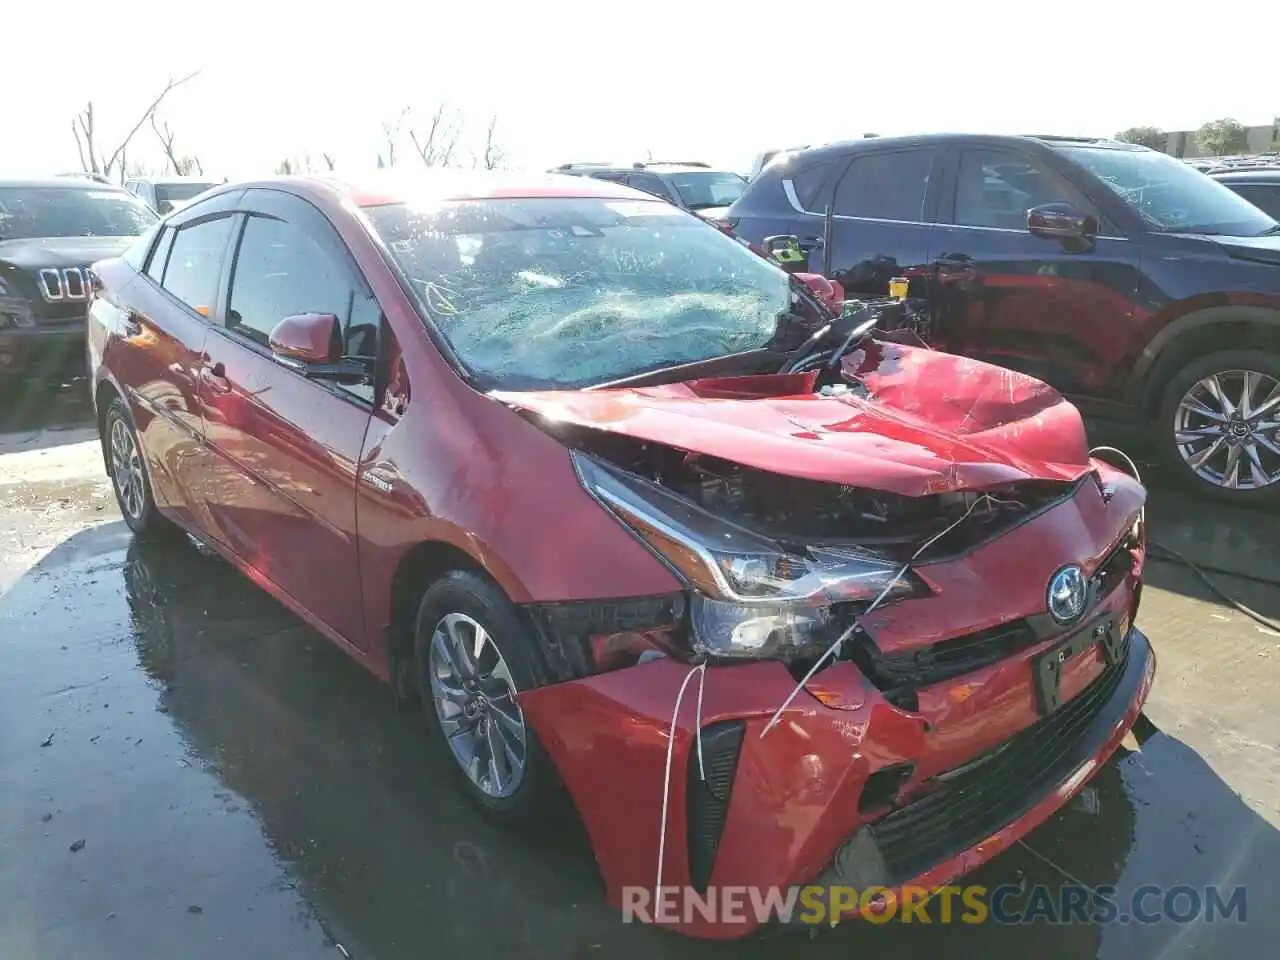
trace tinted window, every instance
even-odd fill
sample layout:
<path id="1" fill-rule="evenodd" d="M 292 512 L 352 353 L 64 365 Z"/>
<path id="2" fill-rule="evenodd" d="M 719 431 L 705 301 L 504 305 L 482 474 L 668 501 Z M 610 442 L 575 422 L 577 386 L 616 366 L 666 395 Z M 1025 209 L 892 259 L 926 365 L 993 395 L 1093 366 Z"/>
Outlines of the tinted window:
<path id="1" fill-rule="evenodd" d="M 81 187 L 0 187 L 0 240 L 53 237 L 96 236 L 139 236 L 159 219 L 143 202 L 122 189 L 85 189 Z"/>
<path id="2" fill-rule="evenodd" d="M 929 180 L 933 167 L 934 155 L 933 151 L 905 151 L 870 155 L 856 158 L 837 185 L 834 200 L 834 212 L 839 215 L 910 222 L 923 222 L 924 206 Z"/>
<path id="3" fill-rule="evenodd" d="M 670 195 L 661 180 L 656 176 L 648 174 L 631 174 L 628 178 L 629 185 L 635 188 L 667 200 L 671 199 Z"/>
<path id="4" fill-rule="evenodd" d="M 240 242 L 233 274 L 226 322 L 227 327 L 259 343 L 266 344 L 273 329 L 286 317 L 307 313 L 334 314 L 345 328 L 350 317 L 354 292 L 346 271 L 298 226 L 281 220 L 254 215 L 247 220 Z"/>
<path id="5" fill-rule="evenodd" d="M 822 212 L 824 205 L 822 189 L 833 169 L 834 161 L 829 160 L 810 165 L 796 171 L 791 179 L 801 207 L 808 211 Z"/>
<path id="6" fill-rule="evenodd" d="M 157 204 L 172 204 L 193 199 L 216 185 L 215 183 L 198 183 L 156 184 L 155 193 Z"/>
<path id="7" fill-rule="evenodd" d="M 165 268 L 173 242 L 175 234 L 175 229 L 166 226 L 152 253 L 145 272 L 159 283 L 163 279 Z"/>
<path id="8" fill-rule="evenodd" d="M 197 223 L 178 229 L 173 240 L 163 276 L 163 286 L 172 294 L 203 316 L 209 316 L 217 298 L 219 276 L 232 221 L 230 215 Z"/>
<path id="9" fill-rule="evenodd" d="M 1015 152 L 996 150 L 963 151 L 957 177 L 954 223 L 958 225 L 1021 230 L 1027 228 L 1027 210 L 1038 205 L 1056 202 L 1069 202 L 1088 213 L 1096 215 L 1080 196 L 1058 176 L 1031 158 Z"/>
<path id="10" fill-rule="evenodd" d="M 730 172 L 683 172 L 670 174 L 668 179 L 685 205 L 692 210 L 697 210 L 730 205 L 738 199 L 746 188 L 746 181 L 737 174 Z"/>
<path id="11" fill-rule="evenodd" d="M 1229 184 L 1230 188 L 1273 218 L 1280 219 L 1280 185 L 1273 186 L 1258 184 Z"/>

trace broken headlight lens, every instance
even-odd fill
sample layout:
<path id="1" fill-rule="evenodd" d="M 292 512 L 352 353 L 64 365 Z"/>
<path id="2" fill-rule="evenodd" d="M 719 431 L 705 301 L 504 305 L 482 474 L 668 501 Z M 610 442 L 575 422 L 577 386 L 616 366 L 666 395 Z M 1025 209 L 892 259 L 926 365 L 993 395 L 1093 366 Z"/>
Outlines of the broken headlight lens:
<path id="1" fill-rule="evenodd" d="M 691 611 L 696 643 L 702 648 L 721 656 L 765 656 L 820 639 L 830 622 L 832 604 L 873 601 L 884 593 L 884 601 L 918 594 L 924 587 L 892 561 L 853 546 L 785 545 L 720 517 L 661 486 L 575 451 L 572 455 L 582 483 L 697 590 Z"/>

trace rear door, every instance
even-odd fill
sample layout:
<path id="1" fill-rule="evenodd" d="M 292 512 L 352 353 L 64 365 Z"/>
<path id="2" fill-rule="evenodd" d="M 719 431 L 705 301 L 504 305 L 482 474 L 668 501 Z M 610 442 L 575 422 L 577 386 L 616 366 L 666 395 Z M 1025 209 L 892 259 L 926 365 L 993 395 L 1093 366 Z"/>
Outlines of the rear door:
<path id="1" fill-rule="evenodd" d="M 142 264 L 142 274 L 121 293 L 119 312 L 113 321 L 118 337 L 111 344 L 110 366 L 127 393 L 149 470 L 156 502 L 188 527 L 209 534 L 208 518 L 201 509 L 212 472 L 212 458 L 204 444 L 199 385 L 204 346 L 224 264 L 232 222 L 234 195 L 215 198 L 163 226 Z"/>
<path id="2" fill-rule="evenodd" d="M 933 247 L 938 282 L 933 331 L 936 344 L 946 350 L 998 364 L 1041 378 L 1064 392 L 1106 397 L 1120 388 L 1116 381 L 1118 358 L 1126 353 L 1140 277 L 1139 245 L 1123 237 L 1083 192 L 1037 155 L 1002 145 L 959 148 L 951 156 L 948 196 L 942 209 Z M 1066 201 L 1099 222 L 1099 235 L 1094 244 L 1080 248 L 1071 242 L 1034 236 L 1027 229 L 1027 210 L 1036 205 Z"/>
<path id="3" fill-rule="evenodd" d="M 309 312 L 338 316 L 341 342 L 334 345 L 334 355 L 376 357 L 381 310 L 337 232 L 317 209 L 295 196 L 271 190 L 248 190 L 237 221 L 224 310 L 208 338 L 201 394 L 208 441 L 220 458 L 226 481 L 212 495 L 209 505 L 227 542 L 242 559 L 330 629 L 357 647 L 365 646 L 356 540 L 357 467 L 373 407 L 373 384 L 351 386 L 310 379 L 274 358 L 267 341 L 273 328 L 284 318 Z"/>
<path id="4" fill-rule="evenodd" d="M 833 213 L 831 248 L 827 257 L 828 275 L 841 283 L 849 297 L 881 297 L 889 294 L 889 281 L 896 276 L 910 279 L 910 297 L 929 297 L 932 277 L 930 254 L 940 188 L 942 151 L 931 147 L 910 147 L 882 151 L 857 151 L 839 176 L 830 199 Z M 810 269 L 815 269 L 822 251 L 820 246 L 810 256 Z"/>

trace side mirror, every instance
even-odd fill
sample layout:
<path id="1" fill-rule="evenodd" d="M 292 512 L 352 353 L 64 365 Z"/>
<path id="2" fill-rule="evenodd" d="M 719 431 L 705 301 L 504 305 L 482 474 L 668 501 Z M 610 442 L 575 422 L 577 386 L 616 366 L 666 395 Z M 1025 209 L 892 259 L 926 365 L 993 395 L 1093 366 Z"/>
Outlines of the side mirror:
<path id="1" fill-rule="evenodd" d="M 1084 242 L 1092 242 L 1097 235 L 1098 225 L 1095 218 L 1081 213 L 1072 204 L 1064 202 L 1056 202 L 1033 207 L 1027 211 L 1027 224 L 1029 232 L 1037 237 Z"/>
<path id="2" fill-rule="evenodd" d="M 845 292 L 841 284 L 819 274 L 807 273 L 798 273 L 793 276 L 805 285 L 809 292 L 835 314 L 841 313 L 845 299 Z"/>
<path id="3" fill-rule="evenodd" d="M 269 336 L 268 345 L 277 361 L 296 370 L 308 378 L 330 380 L 350 384 L 368 382 L 371 378 L 369 366 L 363 361 L 345 358 L 334 360 L 339 352 L 339 325 L 337 317 L 331 314 L 308 313 L 287 317 L 278 323 Z"/>
<path id="4" fill-rule="evenodd" d="M 275 326 L 271 332 L 268 343 L 270 350 L 279 358 L 310 364 L 328 362 L 333 356 L 332 349 L 336 338 L 338 321 L 335 315 L 310 313 L 287 317 Z"/>

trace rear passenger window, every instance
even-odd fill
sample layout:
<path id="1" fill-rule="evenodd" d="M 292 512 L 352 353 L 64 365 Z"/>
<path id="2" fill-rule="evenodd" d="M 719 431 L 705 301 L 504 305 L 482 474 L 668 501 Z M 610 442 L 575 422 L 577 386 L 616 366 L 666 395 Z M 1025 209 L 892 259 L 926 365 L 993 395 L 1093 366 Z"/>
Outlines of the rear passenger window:
<path id="1" fill-rule="evenodd" d="M 823 189 L 834 167 L 834 161 L 828 160 L 815 163 L 795 171 L 791 178 L 798 201 L 803 209 L 813 212 L 822 212 L 825 205 Z"/>
<path id="2" fill-rule="evenodd" d="M 203 316 L 209 316 L 216 302 L 219 278 L 232 220 L 229 215 L 179 228 L 176 232 L 164 270 L 162 285 L 167 291 Z"/>
<path id="3" fill-rule="evenodd" d="M 834 200 L 834 213 L 843 216 L 911 222 L 923 222 L 925 201 L 929 183 L 934 167 L 934 150 L 914 150 L 889 153 L 878 153 L 856 158 L 837 185 Z"/>
<path id="4" fill-rule="evenodd" d="M 165 227 L 149 258 L 145 273 L 157 282 L 162 282 L 165 268 L 173 242 L 175 231 L 170 227 Z"/>

